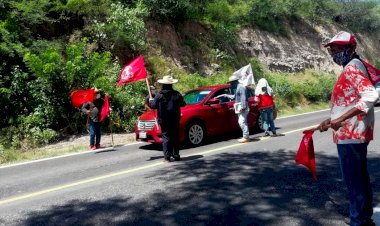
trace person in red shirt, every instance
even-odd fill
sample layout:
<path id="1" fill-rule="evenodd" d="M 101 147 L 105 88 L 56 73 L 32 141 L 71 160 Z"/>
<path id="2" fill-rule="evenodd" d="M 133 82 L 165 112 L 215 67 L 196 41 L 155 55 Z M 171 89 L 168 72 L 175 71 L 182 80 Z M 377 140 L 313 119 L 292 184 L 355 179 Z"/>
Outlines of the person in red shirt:
<path id="1" fill-rule="evenodd" d="M 274 101 L 274 97 L 268 93 L 268 90 L 266 86 L 264 86 L 260 88 L 262 92 L 258 95 L 256 96 L 256 100 L 258 103 L 258 108 L 260 112 L 261 117 L 263 121 L 263 126 L 265 131 L 264 136 L 270 136 L 269 132 L 269 128 L 273 135 L 273 136 L 277 136 L 276 130 L 274 122 L 274 118 L 273 115 L 275 106 Z"/>
<path id="2" fill-rule="evenodd" d="M 342 67 L 342 71 L 337 80 L 332 91 L 330 117 L 320 123 L 318 129 L 322 132 L 332 128 L 334 144 L 336 143 L 342 176 L 347 187 L 350 207 L 350 226 L 376 226 L 372 219 L 373 211 L 373 196 L 369 173 L 367 167 L 367 155 L 369 142 L 374 139 L 374 106 L 379 97 L 378 93 L 368 77 L 368 71 L 361 61 L 356 51 L 356 47 L 357 43 L 354 34 L 342 31 L 337 34 L 327 43 L 324 46 L 328 51 L 334 62 Z"/>

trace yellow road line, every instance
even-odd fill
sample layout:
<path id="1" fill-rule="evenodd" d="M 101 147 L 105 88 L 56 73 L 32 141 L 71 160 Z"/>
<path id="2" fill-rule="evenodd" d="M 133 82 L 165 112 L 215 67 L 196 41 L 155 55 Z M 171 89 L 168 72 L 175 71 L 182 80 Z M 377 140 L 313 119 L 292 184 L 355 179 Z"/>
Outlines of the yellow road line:
<path id="1" fill-rule="evenodd" d="M 10 198 L 0 200 L 0 205 L 9 203 L 25 199 L 34 197 L 48 193 L 65 189 L 97 181 L 117 176 L 124 175 L 142 170 L 152 168 L 164 164 L 162 161 L 157 163 L 151 164 L 122 171 L 92 178 L 79 181 L 43 190 L 36 192 L 31 193 Z M 200 155 L 205 155 L 213 153 L 231 148 L 250 143 L 238 143 L 236 144 L 230 145 L 218 148 L 205 151 L 183 156 L 184 157 L 188 157 Z M 318 126 L 318 124 L 314 125 L 289 131 L 282 133 L 285 134 L 289 134 L 301 131 L 312 128 Z M 380 110 L 374 111 L 379 112 Z"/>

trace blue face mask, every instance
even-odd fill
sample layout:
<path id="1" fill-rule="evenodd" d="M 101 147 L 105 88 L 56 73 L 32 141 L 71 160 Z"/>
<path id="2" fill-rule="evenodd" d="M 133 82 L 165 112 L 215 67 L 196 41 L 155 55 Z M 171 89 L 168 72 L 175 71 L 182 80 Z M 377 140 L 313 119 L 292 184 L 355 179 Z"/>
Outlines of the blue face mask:
<path id="1" fill-rule="evenodd" d="M 337 64 L 341 66 L 345 65 L 350 61 L 350 57 L 348 53 L 348 50 L 344 50 L 344 51 L 337 53 L 334 55 L 333 56 L 333 61 Z"/>

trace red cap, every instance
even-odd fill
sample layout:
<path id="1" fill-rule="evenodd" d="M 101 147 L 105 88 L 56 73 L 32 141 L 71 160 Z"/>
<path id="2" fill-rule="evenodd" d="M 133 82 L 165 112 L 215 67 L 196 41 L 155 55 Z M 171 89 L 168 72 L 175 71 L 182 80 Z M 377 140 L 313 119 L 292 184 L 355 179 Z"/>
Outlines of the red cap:
<path id="1" fill-rule="evenodd" d="M 324 44 L 324 47 L 327 47 L 333 44 L 342 45 L 352 45 L 356 46 L 356 40 L 355 36 L 350 33 L 343 31 L 341 31 L 333 37 L 327 44 Z"/>

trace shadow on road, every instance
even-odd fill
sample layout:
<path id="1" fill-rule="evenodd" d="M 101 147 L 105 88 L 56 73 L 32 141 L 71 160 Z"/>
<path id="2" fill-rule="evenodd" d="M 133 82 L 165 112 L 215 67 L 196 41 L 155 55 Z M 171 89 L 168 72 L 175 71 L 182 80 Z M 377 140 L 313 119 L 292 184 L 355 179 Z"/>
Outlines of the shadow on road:
<path id="1" fill-rule="evenodd" d="M 222 134 L 217 136 L 207 137 L 206 141 L 198 146 L 196 147 L 200 147 L 208 145 L 215 143 L 218 143 L 224 141 L 228 141 L 241 138 L 241 132 L 231 132 L 233 133 Z M 139 147 L 140 149 L 147 150 L 158 151 L 162 151 L 162 145 L 160 144 L 156 144 L 146 143 L 146 145 L 143 145 Z M 258 133 L 257 132 L 253 133 L 250 133 L 251 142 L 260 141 L 259 136 L 260 138 L 263 133 L 262 132 Z M 189 145 L 185 143 L 181 143 L 183 144 L 180 144 L 180 150 L 184 150 L 194 148 L 194 146 Z"/>
<path id="2" fill-rule="evenodd" d="M 174 164 L 170 164 L 146 175 L 149 179 L 154 178 L 164 182 L 166 188 L 155 190 L 143 199 L 130 198 L 128 194 L 98 201 L 73 200 L 61 206 L 54 206 L 49 209 L 31 212 L 22 225 L 284 225 L 284 221 L 292 225 L 344 225 L 343 220 L 348 214 L 348 204 L 344 187 L 342 182 L 337 158 L 333 156 L 322 155 L 317 153 L 317 166 L 318 180 L 314 181 L 305 167 L 294 164 L 295 151 L 278 150 L 274 152 L 235 153 L 225 153 L 207 158 L 196 158 Z M 380 159 L 369 157 L 369 166 L 374 192 L 374 203 L 380 203 Z M 326 224 L 327 220 L 331 220 L 339 224 Z"/>

